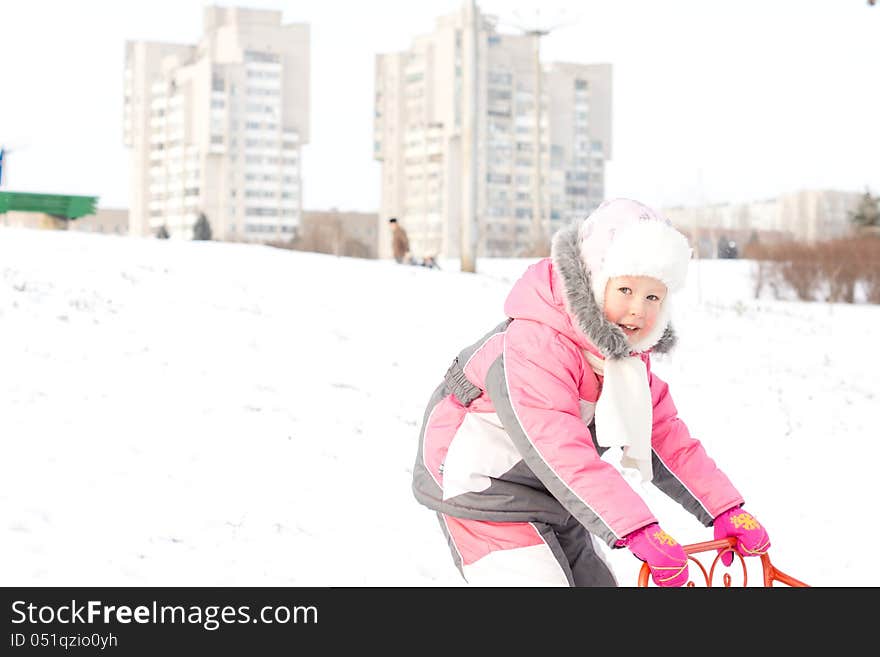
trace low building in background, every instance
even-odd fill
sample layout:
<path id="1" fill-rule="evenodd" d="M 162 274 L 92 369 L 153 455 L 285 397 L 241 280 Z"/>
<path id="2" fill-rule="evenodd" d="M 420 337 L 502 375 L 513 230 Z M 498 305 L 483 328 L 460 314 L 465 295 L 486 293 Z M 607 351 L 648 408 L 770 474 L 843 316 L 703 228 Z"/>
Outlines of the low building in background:
<path id="1" fill-rule="evenodd" d="M 99 208 L 97 214 L 82 217 L 74 221 L 70 222 L 70 230 L 85 232 L 124 235 L 129 235 L 129 211 L 125 208 Z"/>
<path id="2" fill-rule="evenodd" d="M 99 208 L 96 214 L 88 215 L 69 220 L 41 212 L 11 211 L 4 213 L 0 213 L 0 225 L 11 227 L 56 230 L 65 230 L 122 235 L 128 235 L 128 210 L 115 208 Z"/>
<path id="3" fill-rule="evenodd" d="M 663 208 L 663 212 L 678 229 L 688 234 L 694 246 L 696 255 L 704 258 L 717 257 L 717 244 L 723 239 L 735 241 L 740 247 L 753 240 L 765 243 L 792 241 L 812 243 L 853 235 L 854 229 L 851 216 L 858 206 L 863 193 L 832 190 L 803 190 L 768 199 L 738 203 L 723 203 L 700 206 Z"/>
<path id="4" fill-rule="evenodd" d="M 294 243 L 297 249 L 343 256 L 366 258 L 377 258 L 379 238 L 378 229 L 378 214 L 331 209 L 324 211 L 304 211 L 300 228 Z"/>
<path id="5" fill-rule="evenodd" d="M 64 220 L 39 212 L 13 211 L 0 213 L 0 226 L 17 228 L 40 229 L 65 229 Z"/>

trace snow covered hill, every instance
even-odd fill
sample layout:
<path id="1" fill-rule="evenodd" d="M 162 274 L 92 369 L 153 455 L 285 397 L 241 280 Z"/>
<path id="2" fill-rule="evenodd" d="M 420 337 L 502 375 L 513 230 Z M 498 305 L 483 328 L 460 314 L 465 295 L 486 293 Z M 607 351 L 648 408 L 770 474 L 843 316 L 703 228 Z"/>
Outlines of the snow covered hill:
<path id="1" fill-rule="evenodd" d="M 9 586 L 462 586 L 433 514 L 413 501 L 409 478 L 424 405 L 457 351 L 500 321 L 506 289 L 530 261 L 490 260 L 478 262 L 478 274 L 462 274 L 448 261 L 441 271 L 240 244 L 162 240 L 2 228 L 0 234 L 0 541 L 4 546 L 0 580 Z M 880 307 L 753 300 L 747 261 L 703 261 L 692 265 L 689 287 L 679 296 L 675 325 L 681 339 L 676 352 L 656 359 L 655 370 L 669 382 L 679 413 L 747 498 L 747 507 L 766 524 L 774 544 L 770 554 L 781 569 L 816 586 L 877 586 L 872 547 L 880 536 L 875 522 L 878 391 L 877 360 L 872 347 L 880 337 Z M 666 529 L 684 543 L 711 540 L 711 532 L 648 487 L 642 491 Z M 624 549 L 609 554 L 622 585 L 634 585 L 640 563 Z"/>

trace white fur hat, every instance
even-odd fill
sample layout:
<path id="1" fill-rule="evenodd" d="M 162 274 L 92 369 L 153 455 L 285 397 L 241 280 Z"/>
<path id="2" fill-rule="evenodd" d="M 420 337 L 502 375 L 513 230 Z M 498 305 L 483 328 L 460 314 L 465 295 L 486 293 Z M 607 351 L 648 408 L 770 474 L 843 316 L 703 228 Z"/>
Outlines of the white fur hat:
<path id="1" fill-rule="evenodd" d="M 663 282 L 671 293 L 683 288 L 686 280 L 688 265 L 692 252 L 686 238 L 672 226 L 671 222 L 652 209 L 636 201 L 620 198 L 605 201 L 582 222 L 579 231 L 581 256 L 590 273 L 594 297 L 600 308 L 604 308 L 605 287 L 609 278 L 619 276 L 648 276 Z"/>

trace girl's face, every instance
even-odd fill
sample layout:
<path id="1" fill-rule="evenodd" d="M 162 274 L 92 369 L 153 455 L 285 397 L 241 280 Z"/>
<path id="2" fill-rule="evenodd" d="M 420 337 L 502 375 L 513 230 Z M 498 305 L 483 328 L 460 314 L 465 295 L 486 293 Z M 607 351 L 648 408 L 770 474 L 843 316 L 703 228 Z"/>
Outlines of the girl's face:
<path id="1" fill-rule="evenodd" d="M 644 276 L 621 276 L 609 278 L 606 285 L 604 301 L 604 312 L 606 319 L 618 325 L 627 337 L 630 344 L 634 344 L 653 329 L 663 301 L 667 294 L 667 287 L 657 279 Z"/>

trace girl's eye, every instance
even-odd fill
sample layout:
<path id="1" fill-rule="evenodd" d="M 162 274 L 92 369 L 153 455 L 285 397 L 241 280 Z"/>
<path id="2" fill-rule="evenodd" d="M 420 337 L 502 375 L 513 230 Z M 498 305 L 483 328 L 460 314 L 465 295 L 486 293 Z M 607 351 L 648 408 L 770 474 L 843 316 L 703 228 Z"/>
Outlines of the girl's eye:
<path id="1" fill-rule="evenodd" d="M 624 294 L 629 294 L 631 293 L 631 289 L 627 287 L 623 287 L 619 288 L 619 291 Z"/>
<path id="2" fill-rule="evenodd" d="M 652 294 L 647 296 L 648 300 L 653 301 L 658 301 L 660 300 L 658 296 Z"/>

